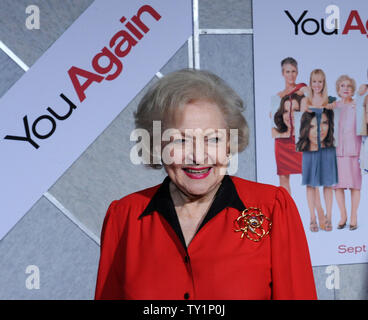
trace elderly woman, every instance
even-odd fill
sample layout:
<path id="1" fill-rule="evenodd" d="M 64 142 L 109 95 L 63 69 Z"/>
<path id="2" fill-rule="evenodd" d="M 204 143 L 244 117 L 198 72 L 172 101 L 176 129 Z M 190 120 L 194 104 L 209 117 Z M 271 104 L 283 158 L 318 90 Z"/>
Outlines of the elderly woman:
<path id="1" fill-rule="evenodd" d="M 248 126 L 242 114 L 243 104 L 238 95 L 222 80 L 210 72 L 194 70 L 181 70 L 167 75 L 154 84 L 141 101 L 135 114 L 136 126 L 151 132 L 151 143 L 154 139 L 152 131 L 153 121 L 161 121 L 164 131 L 171 130 L 172 136 L 159 146 L 150 143 L 152 166 L 158 168 L 153 162 L 159 154 L 167 175 L 162 184 L 128 195 L 110 205 L 104 221 L 101 238 L 101 252 L 95 299 L 204 299 L 316 299 L 316 294 L 308 248 L 300 218 L 295 204 L 285 189 L 249 181 L 225 174 L 232 149 L 242 151 L 248 143 Z M 239 131 L 237 139 L 230 139 L 230 129 Z M 238 148 L 231 148 L 235 142 Z"/>
<path id="2" fill-rule="evenodd" d="M 350 224 L 349 229 L 352 231 L 357 229 L 357 217 L 360 200 L 360 192 L 362 184 L 362 176 L 359 162 L 362 137 L 356 134 L 357 121 L 356 120 L 356 103 L 353 98 L 356 88 L 356 84 L 355 80 L 346 75 L 341 75 L 336 82 L 336 92 L 341 99 L 336 102 L 336 108 L 340 109 L 340 113 L 338 125 L 338 145 L 336 149 L 338 174 L 339 179 L 338 184 L 334 186 L 336 198 L 340 212 L 340 220 L 337 228 L 342 229 L 346 226 L 347 218 L 347 211 L 345 203 L 345 189 L 350 189 L 351 199 L 351 207 Z"/>

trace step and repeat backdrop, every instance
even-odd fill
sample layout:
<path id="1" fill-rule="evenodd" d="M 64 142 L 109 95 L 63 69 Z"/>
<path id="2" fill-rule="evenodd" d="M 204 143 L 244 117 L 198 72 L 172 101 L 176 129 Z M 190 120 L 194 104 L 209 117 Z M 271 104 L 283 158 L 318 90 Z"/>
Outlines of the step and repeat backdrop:
<path id="1" fill-rule="evenodd" d="M 289 191 L 298 207 L 308 241 L 313 266 L 368 263 L 367 247 L 368 217 L 368 140 L 368 5 L 365 0 L 331 2 L 326 0 L 309 2 L 292 0 L 218 1 L 202 1 L 201 20 L 213 22 L 218 15 L 215 23 L 201 24 L 193 13 L 193 4 L 198 1 L 150 0 L 145 1 L 95 0 L 42 55 L 20 78 L 0 99 L 0 241 L 10 257 L 13 238 L 8 237 L 17 224 L 48 191 L 57 195 L 52 203 L 86 233 L 93 244 L 93 250 L 88 255 L 97 261 L 98 242 L 105 206 L 103 192 L 109 179 L 118 177 L 122 183 L 110 186 L 109 196 L 121 194 L 121 184 L 131 183 L 131 189 L 162 178 L 157 174 L 152 180 L 142 171 L 126 183 L 125 178 L 134 175 L 132 163 L 123 162 L 120 153 L 114 154 L 114 169 L 99 170 L 104 157 L 88 165 L 88 155 L 81 161 L 88 169 L 77 168 L 66 179 L 62 179 L 82 155 L 109 129 L 108 137 L 99 144 L 112 144 L 107 148 L 95 148 L 92 153 L 105 152 L 121 147 L 125 150 L 133 122 L 131 114 L 119 116 L 124 109 L 135 101 L 162 70 L 169 60 L 173 59 L 171 71 L 188 65 L 210 70 L 221 75 L 244 98 L 251 135 L 249 148 L 239 157 L 239 170 L 234 175 L 284 187 Z M 333 299 L 335 293 L 326 287 L 325 267 L 315 268 L 316 282 L 321 294 Z M 59 270 L 45 248 L 56 249 L 46 242 L 38 257 L 50 271 L 50 279 L 54 279 L 52 270 Z M 13 287 L 11 270 L 15 264 L 9 257 L 1 268 L 10 273 L 0 283 L 4 287 Z M 21 274 L 13 296 L 18 297 L 24 286 Z M 39 263 L 29 260 L 28 253 L 21 258 L 31 265 Z M 93 194 L 88 187 L 89 183 L 97 186 Z M 69 266 L 67 257 L 59 260 Z M 60 239 L 67 239 L 62 228 Z M 128 129 L 113 129 L 122 124 Z M 94 287 L 95 279 L 90 280 L 89 286 Z M 17 250 L 22 250 L 24 244 L 18 244 Z M 72 189 L 64 194 L 59 189 Z M 95 173 L 98 178 L 89 180 Z M 74 196 L 76 189 L 81 195 Z M 40 27 L 28 21 L 34 27 Z"/>

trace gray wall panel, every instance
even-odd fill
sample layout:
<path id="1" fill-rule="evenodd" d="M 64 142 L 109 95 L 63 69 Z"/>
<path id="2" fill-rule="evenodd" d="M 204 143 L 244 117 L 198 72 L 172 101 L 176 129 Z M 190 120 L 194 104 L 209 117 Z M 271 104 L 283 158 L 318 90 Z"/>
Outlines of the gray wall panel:
<path id="1" fill-rule="evenodd" d="M 30 66 L 42 55 L 53 42 L 59 38 L 62 34 L 94 0 L 65 0 L 61 1 L 57 0 L 0 0 L 0 39 L 19 57 L 29 66 Z M 25 11 L 28 5 L 37 5 L 40 10 L 40 29 L 36 29 L 30 30 L 26 28 L 25 22 L 28 15 Z"/>
<path id="2" fill-rule="evenodd" d="M 238 29 L 245 29 L 252 28 L 251 0 L 199 0 L 199 28 L 231 29 L 229 28 Z"/>
<path id="3" fill-rule="evenodd" d="M 10 88 L 24 73 L 24 71 L 12 60 L 2 51 L 0 49 L 0 97 L 7 92 Z"/>
<path id="4" fill-rule="evenodd" d="M 45 198 L 41 198 L 10 232 L 0 242 L 0 299 L 93 299 L 99 255 L 99 246 L 89 239 L 84 233 L 62 214 Z M 40 289 L 26 289 L 26 279 L 32 274 L 26 274 L 27 265 L 36 265 L 40 272 Z"/>
<path id="5" fill-rule="evenodd" d="M 341 300 L 368 300 L 368 264 L 354 264 L 352 265 L 339 265 L 340 275 L 340 289 L 336 291 L 336 299 Z"/>
<path id="6" fill-rule="evenodd" d="M 112 123 L 50 189 L 49 192 L 54 196 L 89 229 L 97 236 L 100 236 L 103 219 L 109 204 L 113 200 L 118 199 L 132 192 L 161 183 L 164 177 L 164 171 L 147 168 L 142 165 L 134 165 L 130 160 L 130 151 L 134 144 L 130 139 L 130 134 L 135 127 L 133 114 L 139 101 L 146 90 L 145 89 L 128 105 Z"/>
<path id="7" fill-rule="evenodd" d="M 329 276 L 326 272 L 326 266 L 320 266 L 316 267 L 313 267 L 313 272 L 316 285 L 318 299 L 323 300 L 334 300 L 335 298 L 335 291 L 334 287 L 329 289 L 326 285 L 326 281 L 328 276 Z"/>
<path id="8" fill-rule="evenodd" d="M 253 91 L 253 74 L 252 43 L 252 36 L 248 35 L 202 35 L 200 38 L 200 63 L 201 69 L 207 69 L 212 71 L 220 76 L 244 99 L 245 109 L 244 115 L 248 122 L 250 133 L 249 145 L 246 150 L 239 155 L 239 169 L 237 175 L 243 178 L 254 180 L 256 176 L 255 165 L 254 106 Z"/>
<path id="9" fill-rule="evenodd" d="M 175 54 L 165 65 L 160 71 L 163 75 L 165 75 L 176 70 L 182 69 L 184 68 L 188 68 L 188 45 L 186 41 L 183 45 Z"/>

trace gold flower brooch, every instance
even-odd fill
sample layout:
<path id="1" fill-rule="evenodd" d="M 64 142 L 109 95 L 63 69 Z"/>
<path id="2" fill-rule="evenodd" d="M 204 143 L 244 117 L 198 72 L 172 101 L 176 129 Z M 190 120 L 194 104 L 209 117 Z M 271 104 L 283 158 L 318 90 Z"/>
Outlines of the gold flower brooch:
<path id="1" fill-rule="evenodd" d="M 253 241 L 258 242 L 263 238 L 268 235 L 271 229 L 272 223 L 270 219 L 261 212 L 260 208 L 250 207 L 241 212 L 240 216 L 234 221 L 235 232 L 242 232 L 241 238 L 245 236 L 249 239 Z"/>

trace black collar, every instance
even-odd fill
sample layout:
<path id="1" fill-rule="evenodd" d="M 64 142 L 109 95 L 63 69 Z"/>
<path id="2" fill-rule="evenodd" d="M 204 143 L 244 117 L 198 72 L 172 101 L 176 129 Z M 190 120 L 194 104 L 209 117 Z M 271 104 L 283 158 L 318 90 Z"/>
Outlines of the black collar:
<path id="1" fill-rule="evenodd" d="M 174 204 L 170 194 L 169 188 L 170 178 L 167 176 L 152 198 L 148 205 L 139 217 L 139 219 L 151 214 L 156 211 L 164 217 L 171 226 L 178 236 L 185 249 L 186 247 L 184 238 L 176 212 Z M 217 192 L 211 206 L 197 231 L 197 232 L 209 221 L 219 213 L 228 207 L 231 207 L 241 211 L 246 209 L 237 192 L 234 184 L 229 176 L 225 175 Z"/>

